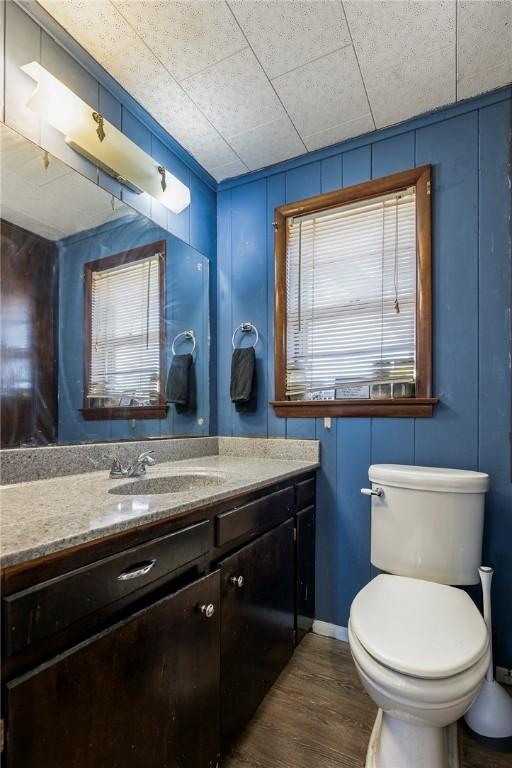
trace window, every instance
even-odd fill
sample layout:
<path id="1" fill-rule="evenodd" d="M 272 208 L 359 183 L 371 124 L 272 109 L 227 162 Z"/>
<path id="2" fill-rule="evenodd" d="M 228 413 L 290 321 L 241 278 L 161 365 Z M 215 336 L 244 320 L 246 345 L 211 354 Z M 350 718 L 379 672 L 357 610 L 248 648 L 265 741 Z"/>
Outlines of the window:
<path id="1" fill-rule="evenodd" d="M 103 259 L 85 264 L 85 382 L 83 415 L 87 419 L 136 418 L 163 418 L 166 413 L 163 378 L 165 365 L 163 336 L 164 324 L 164 301 L 165 245 L 163 241 L 138 248 Z"/>
<path id="2" fill-rule="evenodd" d="M 431 395 L 430 167 L 427 166 L 276 208 L 276 270 L 275 339 L 276 413 L 281 416 L 359 415 L 400 416 L 429 416 L 436 401 Z"/>

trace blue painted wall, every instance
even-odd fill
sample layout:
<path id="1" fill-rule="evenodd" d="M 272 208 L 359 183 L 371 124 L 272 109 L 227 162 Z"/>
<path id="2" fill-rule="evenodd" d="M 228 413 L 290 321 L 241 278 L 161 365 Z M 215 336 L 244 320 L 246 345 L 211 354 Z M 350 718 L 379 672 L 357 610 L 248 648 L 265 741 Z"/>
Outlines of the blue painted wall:
<path id="1" fill-rule="evenodd" d="M 389 462 L 481 469 L 492 475 L 492 488 L 487 498 L 484 561 L 496 568 L 493 592 L 497 637 L 496 663 L 512 667 L 512 491 L 508 435 L 511 423 L 510 318 L 510 171 L 511 89 L 507 89 L 429 116 L 218 185 L 218 412 L 220 434 L 318 438 L 321 442 L 322 464 L 318 485 L 317 560 L 317 619 L 346 626 L 353 596 L 373 576 L 370 561 L 370 515 L 368 500 L 360 495 L 359 488 L 367 484 L 367 470 L 370 463 Z M 326 430 L 321 419 L 277 419 L 267 402 L 273 398 L 273 211 L 275 206 L 427 163 L 433 164 L 434 393 L 442 400 L 432 419 L 385 419 L 355 418 L 333 419 L 331 430 Z M 244 319 L 257 324 L 261 335 L 258 356 L 260 390 L 259 405 L 256 414 L 236 414 L 229 400 L 229 363 L 231 330 Z"/>
<path id="2" fill-rule="evenodd" d="M 36 59 L 155 157 L 192 188 L 192 207 L 177 217 L 145 198 L 124 198 L 214 262 L 216 230 L 218 267 L 211 269 L 210 295 L 217 297 L 211 308 L 213 375 L 216 361 L 219 375 L 212 382 L 211 426 L 219 434 L 237 434 L 317 437 L 322 443 L 322 467 L 318 487 L 318 619 L 346 625 L 350 601 L 372 575 L 369 559 L 369 508 L 357 489 L 366 482 L 370 462 L 387 461 L 479 468 L 492 474 L 493 484 L 488 498 L 484 558 L 497 569 L 494 585 L 495 620 L 498 632 L 497 662 L 512 667 L 512 615 L 508 609 L 512 578 L 512 502 L 508 432 L 510 428 L 510 147 L 511 95 L 509 89 L 367 136 L 220 185 L 216 196 L 214 181 L 160 127 L 55 25 L 45 23 L 45 29 L 13 2 L 5 3 L 5 104 L 1 104 L 6 122 L 117 195 L 121 190 L 109 177 L 69 151 L 60 136 L 41 126 L 23 104 L 31 88 L 18 66 Z M 433 216 L 434 238 L 434 387 L 442 402 L 432 420 L 334 419 L 331 430 L 325 430 L 321 420 L 277 419 L 267 404 L 273 395 L 273 208 L 278 205 L 425 163 L 434 164 Z M 229 401 L 230 340 L 233 327 L 245 319 L 257 323 L 262 339 L 258 352 L 260 395 L 256 414 L 236 414 Z"/>
<path id="3" fill-rule="evenodd" d="M 72 443 L 141 438 L 151 436 L 194 435 L 209 435 L 209 413 L 209 301 L 208 260 L 193 248 L 143 217 L 136 214 L 67 238 L 57 243 L 59 251 L 59 371 L 58 443 Z M 83 320 L 84 285 L 82 276 L 84 263 L 162 239 L 166 240 L 166 317 L 167 361 L 171 359 L 170 347 L 174 336 L 181 331 L 191 329 L 195 331 L 197 342 L 195 357 L 198 408 L 196 415 L 179 415 L 171 405 L 166 419 L 136 420 L 134 428 L 125 420 L 85 421 L 80 412 L 83 396 L 83 367 L 84 353 Z M 180 351 L 190 351 L 188 346 Z"/>

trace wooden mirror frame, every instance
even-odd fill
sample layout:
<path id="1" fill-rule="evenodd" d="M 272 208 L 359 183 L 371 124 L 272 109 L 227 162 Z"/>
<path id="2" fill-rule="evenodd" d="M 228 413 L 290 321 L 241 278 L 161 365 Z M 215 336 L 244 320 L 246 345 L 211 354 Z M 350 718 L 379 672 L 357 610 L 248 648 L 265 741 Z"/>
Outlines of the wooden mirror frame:
<path id="1" fill-rule="evenodd" d="M 275 398 L 271 403 L 278 417 L 327 417 L 350 416 L 407 417 L 430 417 L 438 399 L 432 396 L 432 316 L 431 237 L 431 165 L 416 168 L 281 206 L 275 209 L 275 302 L 274 307 L 275 329 Z M 412 186 L 416 188 L 417 273 L 416 324 L 416 394 L 414 398 L 342 400 L 300 401 L 286 399 L 287 322 L 286 269 L 287 219 L 377 197 L 402 190 Z"/>
<path id="2" fill-rule="evenodd" d="M 166 362 L 165 339 L 165 276 L 166 244 L 165 240 L 161 240 L 84 264 L 84 307 L 83 330 L 84 335 L 83 406 L 80 410 L 85 420 L 142 419 L 158 419 L 165 418 L 167 413 L 167 406 L 165 398 L 165 376 Z M 152 256 L 160 253 L 159 264 L 160 341 L 160 352 L 159 403 L 154 405 L 117 407 L 99 407 L 91 408 L 88 403 L 87 394 L 89 387 L 89 375 L 91 355 L 91 311 L 92 289 L 92 273 L 108 269 Z"/>

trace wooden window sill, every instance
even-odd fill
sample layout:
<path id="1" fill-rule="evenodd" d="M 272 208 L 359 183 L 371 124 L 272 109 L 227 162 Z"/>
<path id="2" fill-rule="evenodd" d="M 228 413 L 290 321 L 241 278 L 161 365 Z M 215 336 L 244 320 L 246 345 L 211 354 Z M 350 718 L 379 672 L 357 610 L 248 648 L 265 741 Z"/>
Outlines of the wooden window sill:
<path id="1" fill-rule="evenodd" d="M 165 404 L 163 405 L 140 406 L 124 407 L 98 408 L 84 408 L 80 409 L 84 420 L 91 421 L 99 420 L 134 419 L 161 419 L 166 417 L 168 408 Z"/>
<path id="2" fill-rule="evenodd" d="M 277 417 L 306 418 L 339 417 L 379 417 L 404 418 L 417 417 L 424 418 L 433 416 L 433 406 L 439 402 L 438 398 L 417 398 L 338 400 L 304 401 L 270 401 Z"/>

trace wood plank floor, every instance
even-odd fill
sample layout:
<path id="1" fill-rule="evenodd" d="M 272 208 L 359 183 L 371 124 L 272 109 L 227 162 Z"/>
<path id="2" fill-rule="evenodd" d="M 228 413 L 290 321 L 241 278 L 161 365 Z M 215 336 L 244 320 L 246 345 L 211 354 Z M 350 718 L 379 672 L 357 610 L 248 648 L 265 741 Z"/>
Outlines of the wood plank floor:
<path id="1" fill-rule="evenodd" d="M 263 702 L 241 738 L 223 762 L 223 768 L 363 768 L 367 745 L 377 709 L 360 684 L 347 644 L 309 633 L 304 639 L 291 661 Z M 461 728 L 460 739 L 461 768 L 512 768 L 512 755 L 493 752 L 477 744 Z"/>

